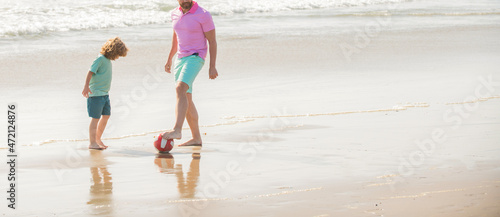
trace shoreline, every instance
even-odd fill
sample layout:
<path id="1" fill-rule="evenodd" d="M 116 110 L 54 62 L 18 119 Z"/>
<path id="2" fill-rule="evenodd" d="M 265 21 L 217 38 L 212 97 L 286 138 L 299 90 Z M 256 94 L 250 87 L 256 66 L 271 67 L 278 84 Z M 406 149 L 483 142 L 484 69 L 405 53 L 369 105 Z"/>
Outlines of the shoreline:
<path id="1" fill-rule="evenodd" d="M 343 112 L 366 110 L 387 109 L 407 103 L 426 103 L 430 105 L 467 101 L 464 97 L 469 96 L 478 83 L 478 78 L 495 74 L 498 67 L 496 48 L 500 49 L 500 44 L 491 37 L 480 40 L 476 39 L 500 33 L 500 28 L 469 31 L 459 30 L 454 32 L 412 33 L 394 35 L 383 33 L 372 41 L 362 52 L 353 56 L 351 61 L 347 61 L 338 46 L 342 39 L 319 36 L 314 40 L 287 37 L 279 39 L 250 39 L 221 41 L 219 68 L 222 76 L 216 81 L 208 80 L 205 66 L 196 82 L 196 97 L 200 105 L 201 125 L 208 126 L 226 123 L 225 116 L 273 115 L 273 110 L 289 109 L 296 114 Z M 20 120 L 23 125 L 21 133 L 26 136 L 20 143 L 26 145 L 51 140 L 78 140 L 85 139 L 87 120 L 84 101 L 79 88 L 89 64 L 96 55 L 97 51 L 93 52 L 86 51 L 56 58 L 59 54 L 48 53 L 34 58 L 0 60 L 4 72 L 24 71 L 30 74 L 12 73 L 0 90 L 9 92 L 9 96 L 2 96 L 2 101 L 16 102 L 22 107 Z M 110 95 L 116 109 L 110 123 L 124 126 L 109 132 L 105 137 L 112 138 L 169 128 L 163 121 L 169 122 L 168 112 L 173 112 L 174 106 L 168 101 L 174 99 L 173 78 L 162 70 L 164 57 L 161 53 L 169 48 L 166 44 L 159 46 L 134 45 L 129 56 L 114 62 L 115 72 Z M 38 131 L 38 125 L 45 122 L 52 124 L 59 132 Z M 68 102 L 64 108 L 67 112 L 61 114 L 57 112 L 60 99 Z M 295 46 L 288 52 L 278 52 L 282 48 L 291 44 Z M 157 117 L 142 116 L 142 110 L 147 110 Z M 332 45 L 330 50 L 322 49 L 323 42 Z M 421 92 L 422 88 L 426 88 L 437 93 Z M 462 41 L 472 41 L 466 45 L 456 46 Z M 322 99 L 321 94 L 330 95 L 334 98 Z M 206 112 L 211 109 L 219 109 L 217 113 Z M 72 63 L 65 65 L 57 64 L 61 61 Z M 66 77 L 61 80 L 54 80 L 55 77 Z M 421 81 L 412 83 L 412 78 Z M 453 40 L 442 40 L 455 36 Z M 281 101 L 280 105 L 275 104 L 276 100 Z M 70 124 L 65 120 L 74 120 Z M 13 61 L 19 64 L 8 64 Z M 58 94 L 57 98 L 49 97 Z M 234 100 L 229 102 L 226 98 Z"/>

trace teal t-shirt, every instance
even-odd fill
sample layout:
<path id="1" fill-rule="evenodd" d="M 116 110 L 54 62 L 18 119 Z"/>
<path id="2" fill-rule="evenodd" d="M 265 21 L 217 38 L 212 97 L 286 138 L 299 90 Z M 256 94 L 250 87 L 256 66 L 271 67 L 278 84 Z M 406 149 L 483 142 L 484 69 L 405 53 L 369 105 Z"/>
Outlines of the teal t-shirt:
<path id="1" fill-rule="evenodd" d="M 89 70 L 94 73 L 90 81 L 89 87 L 92 93 L 88 95 L 91 97 L 96 96 L 103 96 L 107 95 L 110 89 L 112 77 L 112 66 L 111 61 L 104 56 L 105 55 L 100 54 L 94 61 L 92 65 Z"/>

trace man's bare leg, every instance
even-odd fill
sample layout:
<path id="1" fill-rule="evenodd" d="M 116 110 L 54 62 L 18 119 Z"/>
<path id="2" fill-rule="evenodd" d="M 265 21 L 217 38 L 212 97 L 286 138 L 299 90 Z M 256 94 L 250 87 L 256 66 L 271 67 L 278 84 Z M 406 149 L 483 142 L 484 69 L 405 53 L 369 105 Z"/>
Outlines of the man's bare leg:
<path id="1" fill-rule="evenodd" d="M 104 131 L 108 121 L 110 117 L 110 115 L 102 115 L 101 119 L 99 119 L 99 122 L 97 127 L 96 136 L 96 141 L 97 143 L 100 147 L 105 149 L 109 147 L 105 145 L 104 144 L 101 139 L 102 135 Z"/>
<path id="2" fill-rule="evenodd" d="M 176 122 L 173 130 L 165 132 L 162 137 L 165 139 L 181 139 L 182 135 L 182 128 L 186 114 L 187 109 L 188 105 L 187 96 L 187 91 L 189 87 L 186 83 L 182 82 L 178 82 L 176 88 L 177 97 L 176 112 Z"/>
<path id="3" fill-rule="evenodd" d="M 97 142 L 96 141 L 97 126 L 99 121 L 99 119 L 92 118 L 90 123 L 89 130 L 89 139 L 90 143 L 89 145 L 89 149 L 99 149 L 101 148 Z"/>
<path id="4" fill-rule="evenodd" d="M 192 99 L 192 94 L 187 92 L 188 108 L 186 114 L 186 119 L 191 130 L 193 138 L 184 143 L 178 146 L 201 146 L 202 144 L 201 134 L 200 133 L 198 121 L 198 115 L 197 110 L 194 103 Z"/>

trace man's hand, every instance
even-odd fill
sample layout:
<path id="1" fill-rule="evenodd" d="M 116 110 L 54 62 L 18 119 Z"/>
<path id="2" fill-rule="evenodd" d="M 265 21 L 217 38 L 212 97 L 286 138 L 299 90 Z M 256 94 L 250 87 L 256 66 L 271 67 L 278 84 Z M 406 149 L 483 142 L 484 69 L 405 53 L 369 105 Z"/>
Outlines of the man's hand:
<path id="1" fill-rule="evenodd" d="M 167 73 L 171 73 L 172 61 L 170 60 L 169 59 L 165 65 L 165 70 Z"/>
<path id="2" fill-rule="evenodd" d="M 209 73 L 209 77 L 210 79 L 214 79 L 218 77 L 218 73 L 215 66 L 216 66 L 216 62 L 217 48 L 216 36 L 215 29 L 212 30 L 204 33 L 207 40 L 209 44 L 210 64 Z"/>
<path id="3" fill-rule="evenodd" d="M 214 79 L 218 77 L 218 73 L 216 68 L 214 67 L 210 67 L 209 72 L 209 77 L 210 79 Z"/>
<path id="4" fill-rule="evenodd" d="M 91 95 L 92 93 L 87 85 L 86 88 L 85 86 L 82 92 L 82 95 L 86 98 L 90 97 L 89 96 L 89 92 Z"/>

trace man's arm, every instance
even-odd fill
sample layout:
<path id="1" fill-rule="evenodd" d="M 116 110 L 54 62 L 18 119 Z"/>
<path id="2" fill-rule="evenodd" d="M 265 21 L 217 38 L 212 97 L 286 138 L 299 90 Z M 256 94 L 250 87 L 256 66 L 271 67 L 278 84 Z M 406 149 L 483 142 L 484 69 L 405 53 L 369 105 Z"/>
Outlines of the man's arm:
<path id="1" fill-rule="evenodd" d="M 177 52 L 178 46 L 177 36 L 174 30 L 173 34 L 172 45 L 170 53 L 165 66 L 165 70 L 167 73 L 171 73 L 172 61 L 172 59 Z"/>
<path id="2" fill-rule="evenodd" d="M 85 84 L 84 88 L 82 92 L 82 95 L 87 98 L 89 97 L 89 93 L 92 94 L 92 93 L 89 87 L 89 84 L 93 74 L 95 74 L 91 71 L 89 71 L 87 75 Z"/>
<path id="3" fill-rule="evenodd" d="M 207 38 L 209 45 L 210 60 L 209 77 L 210 79 L 214 79 L 218 77 L 218 73 L 216 69 L 216 63 L 217 49 L 217 45 L 215 29 L 204 33 L 206 38 Z"/>

